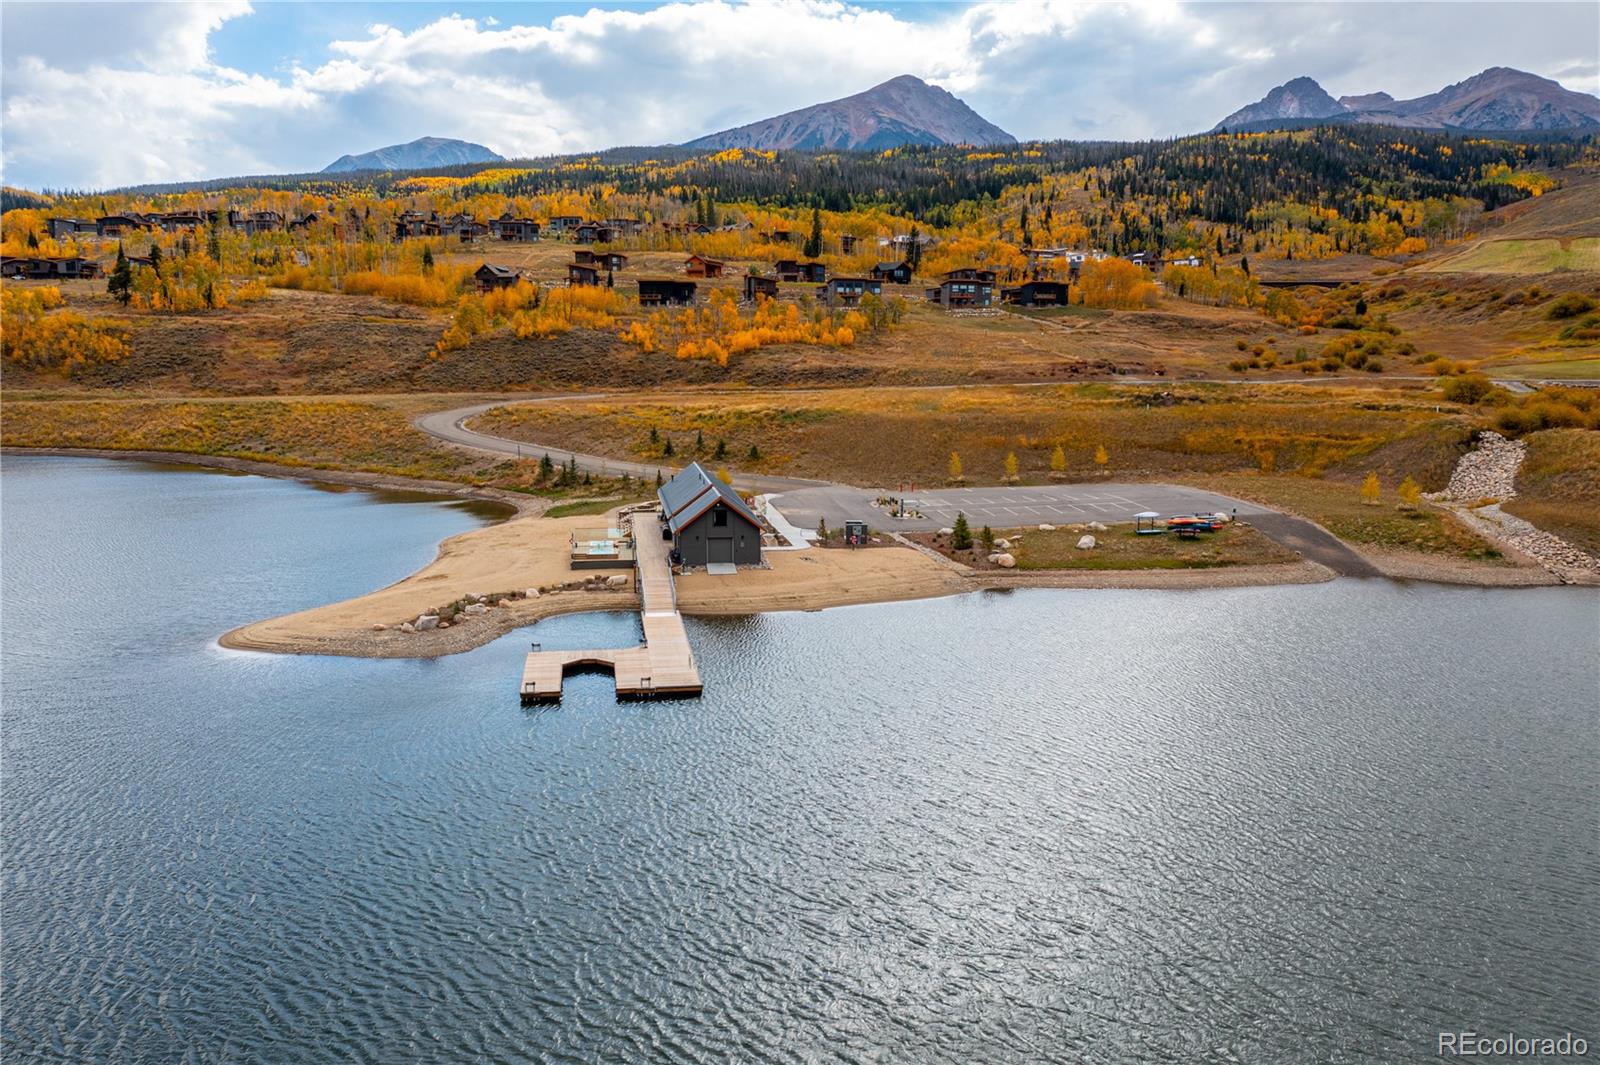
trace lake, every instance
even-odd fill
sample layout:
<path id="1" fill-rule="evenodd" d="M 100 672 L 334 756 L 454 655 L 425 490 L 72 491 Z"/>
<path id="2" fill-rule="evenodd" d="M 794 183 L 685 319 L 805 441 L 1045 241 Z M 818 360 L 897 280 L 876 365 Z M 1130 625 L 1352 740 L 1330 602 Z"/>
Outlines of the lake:
<path id="1" fill-rule="evenodd" d="M 240 623 L 362 593 L 427 563 L 438 540 L 493 518 L 461 504 L 107 460 L 7 455 L 0 478 L 3 513 L 3 901 L 4 1059 L 15 1062 L 633 1062 L 1429 1061 L 1440 1030 L 1599 1037 L 1600 827 L 1600 594 L 1576 589 L 1477 590 L 1380 581 L 1184 592 L 1032 590 L 799 614 L 688 621 L 707 692 L 700 700 L 617 704 L 607 675 L 571 677 L 559 707 L 521 708 L 516 683 L 531 634 L 547 648 L 633 642 L 638 620 L 627 614 L 565 616 L 465 654 L 427 662 L 275 656 L 220 650 L 214 638 Z"/>

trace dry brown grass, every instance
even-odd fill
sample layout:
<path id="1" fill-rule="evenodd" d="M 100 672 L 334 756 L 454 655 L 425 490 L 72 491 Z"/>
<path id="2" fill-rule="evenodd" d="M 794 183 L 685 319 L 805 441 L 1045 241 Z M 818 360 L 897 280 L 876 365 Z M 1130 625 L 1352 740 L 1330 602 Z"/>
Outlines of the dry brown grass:
<path id="1" fill-rule="evenodd" d="M 1572 429 L 1560 429 L 1531 434 L 1525 438 L 1529 452 L 1517 479 L 1518 496 L 1503 508 L 1571 542 L 1592 554 L 1600 555 L 1600 432 Z"/>
<path id="2" fill-rule="evenodd" d="M 722 440 L 728 461 L 742 468 L 865 484 L 944 483 L 951 451 L 960 454 L 969 482 L 999 483 L 1007 454 L 1016 453 L 1024 482 L 1049 481 L 1054 448 L 1062 447 L 1069 479 L 1168 477 L 1175 473 L 1260 469 L 1322 471 L 1341 467 L 1415 433 L 1439 433 L 1438 441 L 1417 445 L 1422 453 L 1454 437 L 1431 427 L 1465 421 L 1454 415 L 1438 415 L 1428 394 L 1316 388 L 1201 385 L 1169 389 L 1098 384 L 1077 386 L 873 389 L 572 400 L 502 408 L 478 420 L 477 428 L 514 438 L 640 460 L 660 459 L 670 437 L 676 458 L 692 457 L 697 433 L 709 450 Z M 1104 467 L 1093 460 L 1100 445 L 1109 453 Z M 747 459 L 752 444 L 758 448 L 759 462 Z"/>

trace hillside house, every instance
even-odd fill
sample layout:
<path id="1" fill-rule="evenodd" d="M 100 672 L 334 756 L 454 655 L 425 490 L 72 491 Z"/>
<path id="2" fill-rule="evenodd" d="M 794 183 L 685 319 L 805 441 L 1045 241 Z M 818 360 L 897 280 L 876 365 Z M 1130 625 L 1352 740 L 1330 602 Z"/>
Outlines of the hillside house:
<path id="1" fill-rule="evenodd" d="M 594 256 L 593 263 L 598 269 L 610 271 L 619 271 L 627 268 L 628 256 L 622 253 L 615 251 L 599 253 Z"/>
<path id="2" fill-rule="evenodd" d="M 49 218 L 47 222 L 48 233 L 52 239 L 59 240 L 72 238 L 82 234 L 88 234 L 93 235 L 98 233 L 97 224 L 92 221 L 73 218 Z"/>
<path id="3" fill-rule="evenodd" d="M 582 264 L 574 262 L 568 265 L 568 286 L 596 286 L 600 284 L 600 271 L 594 264 Z"/>
<path id="4" fill-rule="evenodd" d="M 556 215 L 549 218 L 547 227 L 552 233 L 561 234 L 582 224 L 582 216 L 564 215 Z"/>
<path id="5" fill-rule="evenodd" d="M 853 254 L 859 239 L 857 236 L 850 234 L 840 234 L 840 241 L 841 252 L 846 255 Z"/>
<path id="6" fill-rule="evenodd" d="M 744 298 L 745 302 L 755 302 L 759 296 L 770 299 L 777 299 L 779 289 L 777 279 L 747 273 L 743 280 Z"/>
<path id="7" fill-rule="evenodd" d="M 775 229 L 761 234 L 762 239 L 771 243 L 791 243 L 795 236 L 794 232 L 786 229 Z"/>
<path id="8" fill-rule="evenodd" d="M 592 249 L 584 248 L 574 249 L 573 256 L 573 263 L 580 265 L 591 266 L 595 265 L 596 254 Z"/>
<path id="9" fill-rule="evenodd" d="M 1016 286 L 1004 288 L 1000 296 L 1003 303 L 1025 306 L 1065 306 L 1068 302 L 1069 286 L 1066 282 L 1047 280 L 1031 280 Z"/>
<path id="10" fill-rule="evenodd" d="M 909 261 L 903 260 L 897 262 L 875 264 L 871 271 L 871 276 L 877 279 L 903 285 L 911 283 L 912 277 L 912 268 Z"/>
<path id="11" fill-rule="evenodd" d="M 762 524 L 742 498 L 699 463 L 694 461 L 658 489 L 661 517 L 671 538 L 678 558 L 683 566 L 704 566 L 711 563 L 760 565 Z"/>
<path id="12" fill-rule="evenodd" d="M 395 240 L 402 240 L 409 238 L 426 236 L 430 227 L 437 233 L 437 222 L 421 212 L 413 211 L 405 211 L 395 219 Z"/>
<path id="13" fill-rule="evenodd" d="M 143 216 L 135 214 L 116 214 L 99 217 L 96 221 L 96 232 L 100 237 L 122 236 L 130 233 L 154 229 L 154 224 Z"/>
<path id="14" fill-rule="evenodd" d="M 1190 255 L 1172 258 L 1164 260 L 1164 265 L 1171 266 L 1198 267 L 1202 265 L 1202 259 L 1197 255 Z"/>
<path id="15" fill-rule="evenodd" d="M 801 263 L 794 260 L 780 260 L 775 265 L 775 271 L 779 280 L 783 281 L 815 283 L 820 284 L 827 280 L 827 273 L 825 264 L 818 262 Z"/>
<path id="16" fill-rule="evenodd" d="M 165 232 L 172 233 L 200 228 L 206 225 L 206 218 L 197 212 L 187 211 L 158 214 L 149 216 L 154 223 Z"/>
<path id="17" fill-rule="evenodd" d="M 572 230 L 574 243 L 586 244 L 597 243 L 612 243 L 621 237 L 619 231 L 603 223 L 582 223 Z"/>
<path id="18" fill-rule="evenodd" d="M 927 290 L 930 300 L 938 303 L 949 310 L 992 306 L 994 296 L 993 272 L 977 270 L 960 270 L 951 272 L 937 288 Z M 987 275 L 986 279 L 980 276 L 968 276 L 960 277 L 954 275 Z"/>
<path id="19" fill-rule="evenodd" d="M 692 255 L 685 261 L 685 275 L 691 277 L 714 278 L 723 276 L 726 264 L 722 261 L 698 255 Z"/>
<path id="20" fill-rule="evenodd" d="M 541 224 L 534 220 L 514 217 L 508 212 L 497 219 L 491 220 L 488 224 L 490 237 L 504 241 L 534 242 L 539 240 L 541 233 Z"/>
<path id="21" fill-rule="evenodd" d="M 492 264 L 484 263 L 475 271 L 474 276 L 479 293 L 485 293 L 495 289 L 511 287 L 520 280 L 520 274 L 514 268 Z"/>
<path id="22" fill-rule="evenodd" d="M 49 258 L 45 257 L 0 257 L 0 276 L 33 280 L 66 280 L 91 279 L 99 276 L 100 268 L 96 261 L 82 257 Z"/>
<path id="23" fill-rule="evenodd" d="M 638 298 L 641 306 L 688 305 L 694 301 L 697 287 L 695 282 L 672 278 L 641 278 L 638 282 Z"/>
<path id="24" fill-rule="evenodd" d="M 974 267 L 966 267 L 949 271 L 944 276 L 946 281 L 970 281 L 983 282 L 992 285 L 996 280 L 997 275 L 995 271 Z"/>
<path id="25" fill-rule="evenodd" d="M 642 231 L 644 225 L 639 219 L 631 218 L 609 218 L 604 220 L 604 224 L 618 234 L 624 236 L 636 235 Z"/>
<path id="26" fill-rule="evenodd" d="M 849 307 L 858 305 L 865 295 L 882 296 L 882 279 L 867 277 L 835 277 L 818 287 L 818 298 L 829 307 Z"/>

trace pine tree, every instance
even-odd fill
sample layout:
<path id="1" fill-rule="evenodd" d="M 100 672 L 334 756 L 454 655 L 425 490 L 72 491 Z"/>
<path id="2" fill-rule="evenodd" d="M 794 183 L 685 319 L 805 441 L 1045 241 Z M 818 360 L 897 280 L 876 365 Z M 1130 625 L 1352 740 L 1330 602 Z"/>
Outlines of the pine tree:
<path id="1" fill-rule="evenodd" d="M 697 433 L 695 443 L 695 450 L 697 454 L 704 450 L 704 445 L 703 430 L 697 430 Z"/>
<path id="2" fill-rule="evenodd" d="M 107 291 L 125 306 L 132 300 L 132 277 L 131 268 L 121 243 L 119 242 L 116 261 L 108 279 Z"/>
<path id="3" fill-rule="evenodd" d="M 161 276 L 162 256 L 159 245 L 152 242 L 149 256 L 152 269 L 158 277 Z"/>
<path id="4" fill-rule="evenodd" d="M 674 454 L 674 449 L 672 441 L 669 436 L 664 443 L 662 453 L 664 457 L 672 457 Z"/>
<path id="5" fill-rule="evenodd" d="M 991 527 L 987 524 L 982 527 L 979 538 L 986 552 L 993 550 L 995 542 L 995 535 Z"/>
<path id="6" fill-rule="evenodd" d="M 540 477 L 541 481 L 548 481 L 554 472 L 554 464 L 549 454 L 545 453 L 540 462 Z"/>
<path id="7" fill-rule="evenodd" d="M 951 545 L 954 550 L 967 550 L 971 548 L 973 542 L 969 524 L 963 513 L 959 513 L 952 528 Z"/>
<path id="8" fill-rule="evenodd" d="M 752 444 L 749 449 L 747 457 L 748 461 L 758 461 L 761 456 L 758 448 L 756 444 Z"/>
<path id="9" fill-rule="evenodd" d="M 39 247 L 39 242 L 36 233 L 30 229 L 27 236 L 27 247 L 31 250 L 37 250 Z"/>
<path id="10" fill-rule="evenodd" d="M 810 235 L 804 246 L 803 253 L 808 259 L 813 259 L 820 255 L 822 250 L 822 223 L 820 213 L 820 207 L 814 206 L 813 211 L 812 223 Z"/>
<path id="11" fill-rule="evenodd" d="M 431 273 L 435 265 L 431 247 L 424 245 L 421 257 L 421 268 L 423 273 Z"/>

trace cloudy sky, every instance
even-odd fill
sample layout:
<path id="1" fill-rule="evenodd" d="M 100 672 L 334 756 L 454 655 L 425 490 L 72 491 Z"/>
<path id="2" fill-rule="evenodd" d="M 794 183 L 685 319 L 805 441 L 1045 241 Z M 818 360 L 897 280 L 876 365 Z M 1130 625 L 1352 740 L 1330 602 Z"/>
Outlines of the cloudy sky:
<path id="1" fill-rule="evenodd" d="M 823 0 L 634 4 L 506 3 L 36 3 L 8 0 L 0 8 L 0 158 L 5 183 L 37 188 L 92 188 L 142 182 L 319 169 L 340 155 L 434 134 L 480 142 L 509 157 L 561 153 L 625 144 L 669 143 L 854 92 L 901 73 L 912 73 L 955 92 L 986 117 L 1021 138 L 1141 138 L 1199 131 L 1293 76 L 1309 74 L 1335 95 L 1383 90 L 1401 98 L 1425 94 L 1495 64 L 1529 70 L 1583 92 L 1600 92 L 1600 6 L 1593 3 L 1108 3 L 1059 0 L 977 3 L 844 3 Z"/>

